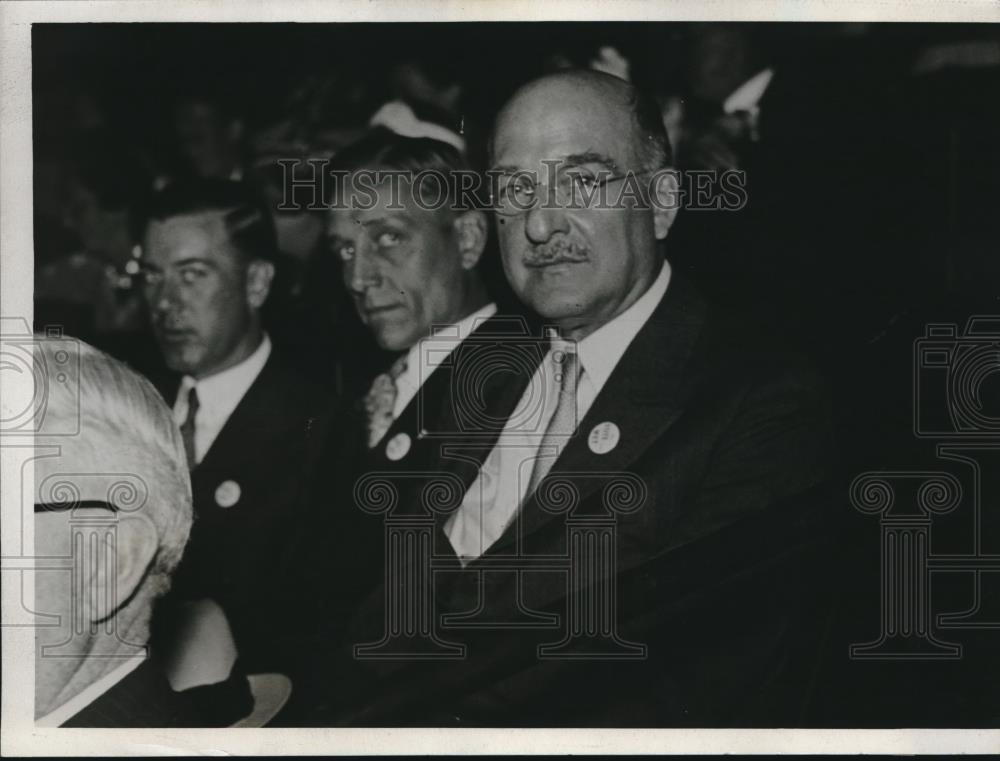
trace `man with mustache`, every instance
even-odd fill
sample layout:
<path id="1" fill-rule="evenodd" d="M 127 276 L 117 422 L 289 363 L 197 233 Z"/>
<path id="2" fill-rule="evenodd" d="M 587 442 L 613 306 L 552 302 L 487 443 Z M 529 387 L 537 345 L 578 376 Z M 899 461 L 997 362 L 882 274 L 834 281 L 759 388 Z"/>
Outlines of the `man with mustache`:
<path id="1" fill-rule="evenodd" d="M 269 643 L 277 621 L 268 596 L 296 524 L 297 494 L 310 430 L 327 406 L 327 393 L 294 371 L 273 347 L 261 321 L 261 310 L 267 298 L 274 273 L 275 233 L 267 211 L 246 187 L 233 181 L 202 179 L 168 185 L 153 200 L 145 232 L 141 263 L 144 292 L 165 364 L 175 374 L 159 384 L 181 431 L 191 473 L 195 520 L 190 543 L 176 575 L 172 600 L 215 599 L 229 617 L 242 658 L 254 666 L 270 666 L 276 654 Z M 159 632 L 170 630 L 169 605 L 161 609 Z"/>
<path id="2" fill-rule="evenodd" d="M 676 213 L 676 186 L 670 177 L 638 184 L 670 165 L 670 147 L 656 109 L 627 82 L 597 72 L 564 72 L 531 82 L 516 92 L 497 117 L 491 148 L 494 203 L 504 270 L 516 294 L 549 325 L 536 361 L 511 368 L 506 395 L 482 417 L 506 421 L 487 429 L 458 465 L 444 452 L 434 465 L 462 482 L 460 504 L 435 525 L 434 583 L 422 610 L 440 645 L 432 654 L 378 660 L 394 640 L 391 626 L 379 645 L 354 650 L 329 678 L 338 688 L 320 703 L 312 722 L 336 724 L 486 726 L 663 726 L 794 725 L 802 721 L 818 637 L 809 570 L 826 515 L 824 484 L 832 466 L 829 405 L 820 380 L 711 305 L 665 260 L 660 249 Z M 379 615 L 407 580 L 386 566 L 384 587 L 353 615 L 377 626 L 352 629 L 347 642 L 377 643 Z M 579 202 L 604 195 L 611 203 Z M 460 418 L 460 400 L 450 412 Z"/>

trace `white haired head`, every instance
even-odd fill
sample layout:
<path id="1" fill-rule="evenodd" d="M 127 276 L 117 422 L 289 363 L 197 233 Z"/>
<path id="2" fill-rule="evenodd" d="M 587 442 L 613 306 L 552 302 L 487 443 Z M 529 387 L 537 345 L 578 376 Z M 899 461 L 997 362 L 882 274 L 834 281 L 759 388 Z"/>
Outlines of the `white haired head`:
<path id="1" fill-rule="evenodd" d="M 55 616 L 56 625 L 36 629 L 36 718 L 50 713 L 120 664 L 122 657 L 142 651 L 148 642 L 154 600 L 169 589 L 170 577 L 181 558 L 192 524 L 191 488 L 182 441 L 168 408 L 151 384 L 122 363 L 75 339 L 36 336 L 34 357 L 38 422 L 35 444 L 35 553 L 56 563 L 35 572 L 35 605 L 38 612 Z M 71 561 L 72 573 L 59 565 Z"/>

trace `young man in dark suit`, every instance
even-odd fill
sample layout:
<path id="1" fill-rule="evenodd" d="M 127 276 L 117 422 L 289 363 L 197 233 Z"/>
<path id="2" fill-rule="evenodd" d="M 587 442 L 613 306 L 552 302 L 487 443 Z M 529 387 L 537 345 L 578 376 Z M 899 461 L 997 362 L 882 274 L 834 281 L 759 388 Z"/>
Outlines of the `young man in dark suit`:
<path id="1" fill-rule="evenodd" d="M 404 553 L 387 543 L 384 582 L 350 617 L 340 658 L 326 677 L 334 686 L 307 721 L 339 724 L 656 726 L 797 723 L 815 645 L 807 560 L 825 519 L 822 487 L 831 467 L 829 410 L 821 382 L 705 302 L 691 285 L 675 275 L 657 250 L 676 214 L 676 185 L 671 174 L 657 174 L 671 160 L 659 113 L 624 81 L 594 72 L 567 72 L 539 79 L 519 90 L 498 116 L 492 144 L 499 240 L 506 274 L 517 295 L 550 326 L 533 361 L 505 362 L 506 390 L 492 397 L 478 425 L 464 425 L 476 396 L 451 392 L 440 412 L 437 455 L 438 485 L 458 495 L 437 511 L 426 490 L 396 491 L 388 501 L 358 489 L 356 500 L 373 512 L 381 506 Z M 427 533 L 405 536 L 406 520 L 424 525 Z M 457 364 L 455 378 L 477 377 Z"/>
<path id="2" fill-rule="evenodd" d="M 191 540 L 175 580 L 173 600 L 215 599 L 228 615 L 242 657 L 251 667 L 271 666 L 277 656 L 272 639 L 281 623 L 273 613 L 283 593 L 274 586 L 287 545 L 299 519 L 297 494 L 311 430 L 329 402 L 325 391 L 296 372 L 274 349 L 260 319 L 274 274 L 275 234 L 268 212 L 245 186 L 227 180 L 197 180 L 169 185 L 153 199 L 141 260 L 145 295 L 151 311 L 155 334 L 167 366 L 176 375 L 161 386 L 182 433 L 191 474 L 196 521 Z M 161 631 L 168 637 L 171 617 L 164 611 Z"/>

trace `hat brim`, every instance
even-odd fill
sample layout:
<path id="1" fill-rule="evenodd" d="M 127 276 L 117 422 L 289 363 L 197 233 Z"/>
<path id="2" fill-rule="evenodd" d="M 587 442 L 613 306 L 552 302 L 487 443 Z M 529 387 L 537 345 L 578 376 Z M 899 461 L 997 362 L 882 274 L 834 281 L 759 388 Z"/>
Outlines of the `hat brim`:
<path id="1" fill-rule="evenodd" d="M 231 725 L 233 727 L 263 727 L 276 716 L 288 701 L 292 690 L 292 682 L 287 676 L 277 673 L 249 674 L 247 678 L 254 701 L 254 707 L 249 715 Z"/>

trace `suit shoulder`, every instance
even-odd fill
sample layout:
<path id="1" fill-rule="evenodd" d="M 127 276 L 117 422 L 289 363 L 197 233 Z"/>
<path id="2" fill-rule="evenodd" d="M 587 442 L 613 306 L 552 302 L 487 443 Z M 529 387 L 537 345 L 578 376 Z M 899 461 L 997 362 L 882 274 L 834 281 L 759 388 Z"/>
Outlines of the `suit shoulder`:
<path id="1" fill-rule="evenodd" d="M 279 353 L 273 353 L 255 382 L 269 392 L 270 396 L 280 401 L 282 406 L 301 410 L 315 417 L 322 415 L 338 400 L 334 390 L 323 385 L 300 370 Z"/>
<path id="2" fill-rule="evenodd" d="M 785 384 L 827 392 L 827 380 L 814 363 L 802 352 L 797 350 L 773 330 L 756 325 L 734 310 L 712 305 L 708 309 L 702 340 L 703 353 L 712 369 L 750 387 L 762 385 Z"/>

